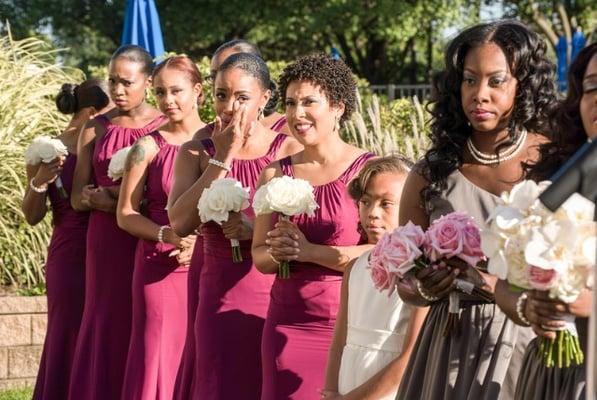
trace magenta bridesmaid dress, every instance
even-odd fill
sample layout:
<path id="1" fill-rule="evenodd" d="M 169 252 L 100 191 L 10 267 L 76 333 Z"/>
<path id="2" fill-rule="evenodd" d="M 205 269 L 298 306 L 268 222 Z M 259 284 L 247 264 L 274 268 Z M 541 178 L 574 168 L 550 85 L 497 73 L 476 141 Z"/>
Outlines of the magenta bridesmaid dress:
<path id="1" fill-rule="evenodd" d="M 220 226 L 212 221 L 201 226 L 201 233 L 203 237 L 203 262 L 200 279 L 199 302 L 195 323 L 196 355 L 196 367 L 192 387 L 191 399 L 214 400 L 259 399 L 261 391 L 261 360 L 260 347 L 263 325 L 267 310 L 273 277 L 261 274 L 252 263 L 251 252 L 251 240 L 241 241 L 242 263 L 233 263 L 230 241 L 224 237 Z M 227 175 L 240 181 L 244 187 L 250 187 L 252 196 L 261 171 L 274 160 L 279 149 L 287 136 L 279 133 L 272 142 L 268 151 L 264 156 L 251 160 L 233 160 L 232 171 Z M 203 139 L 202 143 L 207 152 L 212 155 L 216 152 L 211 139 Z M 252 208 L 248 208 L 244 212 L 248 217 L 253 218 Z"/>
<path id="2" fill-rule="evenodd" d="M 286 125 L 287 121 L 286 116 L 283 116 L 277 120 L 270 128 L 272 130 L 276 132 L 281 132 L 281 131 Z"/>
<path id="3" fill-rule="evenodd" d="M 263 332 L 262 345 L 263 377 L 262 400 L 301 399 L 319 399 L 319 391 L 323 389 L 328 351 L 331 344 L 336 317 L 339 306 L 342 273 L 312 263 L 290 262 L 290 279 L 276 278 L 271 290 L 271 299 Z M 335 246 L 350 246 L 360 244 L 360 235 L 357 228 L 359 218 L 356 202 L 347 194 L 347 185 L 352 178 L 373 155 L 369 153 L 363 153 L 334 181 L 314 188 L 315 198 L 319 206 L 313 217 L 302 215 L 291 218 L 311 243 Z M 291 156 L 280 160 L 282 172 L 286 175 L 293 177 Z"/>
<path id="4" fill-rule="evenodd" d="M 168 255 L 177 248 L 172 245 L 144 239 L 140 239 L 137 244 L 137 248 L 133 278 L 133 315 L 132 330 L 124 379 L 122 400 L 171 400 L 173 396 L 175 380 L 185 341 L 187 305 L 187 283 L 188 267 L 179 265 L 176 258 Z M 160 226 L 169 224 L 166 208 L 169 191 L 171 186 L 174 162 L 180 146 L 169 144 L 158 131 L 149 134 L 155 141 L 160 150 L 148 166 L 144 197 L 147 201 L 147 217 Z"/>
<path id="5" fill-rule="evenodd" d="M 137 239 L 119 228 L 114 214 L 97 210 L 93 210 L 90 214 L 87 242 L 85 305 L 74 358 L 69 394 L 71 400 L 111 400 L 120 398 L 131 330 L 132 312 L 132 279 Z M 165 116 L 160 116 L 143 128 L 127 128 L 113 124 L 105 115 L 96 118 L 105 128 L 105 135 L 95 143 L 92 161 L 94 182 L 98 185 L 106 187 L 120 185 L 107 176 L 108 165 L 113 154 L 121 148 L 132 145 L 138 138 L 154 130 L 165 122 Z"/>
<path id="6" fill-rule="evenodd" d="M 49 186 L 48 191 L 53 217 L 53 231 L 48 250 L 45 272 L 48 308 L 48 320 L 46 337 L 33 397 L 34 400 L 51 399 L 63 399 L 67 397 L 72 364 L 76 342 L 84 306 L 86 237 L 89 213 L 74 211 L 70 205 L 70 199 L 61 198 L 54 184 Z M 65 190 L 70 194 L 76 161 L 76 155 L 68 154 L 65 160 L 61 177 Z"/>

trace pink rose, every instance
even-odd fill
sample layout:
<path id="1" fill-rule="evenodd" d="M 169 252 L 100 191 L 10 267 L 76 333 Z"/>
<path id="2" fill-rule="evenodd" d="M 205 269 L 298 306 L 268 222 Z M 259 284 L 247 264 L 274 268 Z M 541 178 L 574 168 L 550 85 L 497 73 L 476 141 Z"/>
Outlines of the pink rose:
<path id="1" fill-rule="evenodd" d="M 431 261 L 437 261 L 442 258 L 450 258 L 458 255 L 463 252 L 464 246 L 464 232 L 465 223 L 459 219 L 460 216 L 452 213 L 435 220 L 428 229 L 426 233 L 427 240 L 425 247 L 427 255 Z"/>
<path id="2" fill-rule="evenodd" d="M 389 271 L 396 273 L 400 279 L 415 266 L 415 260 L 422 255 L 422 251 L 407 236 L 403 235 L 401 231 L 398 229 L 388 235 L 388 240 L 382 247 L 383 254 L 385 261 L 388 265 Z"/>
<path id="3" fill-rule="evenodd" d="M 527 267 L 527 277 L 531 287 L 538 290 L 547 290 L 553 287 L 556 281 L 557 277 L 557 272 L 552 269 L 544 269 L 531 265 Z"/>
<path id="4" fill-rule="evenodd" d="M 385 264 L 380 259 L 370 258 L 369 268 L 374 286 L 379 290 L 384 290 L 389 289 L 391 294 L 395 288 L 396 275 L 388 270 Z"/>
<path id="5" fill-rule="evenodd" d="M 408 238 L 417 248 L 422 248 L 426 241 L 426 237 L 424 232 L 420 226 L 416 225 L 409 221 L 406 225 L 398 227 L 394 232 L 398 231 L 404 236 Z"/>
<path id="6" fill-rule="evenodd" d="M 485 258 L 484 254 L 481 248 L 481 238 L 480 231 L 477 225 L 472 220 L 465 225 L 463 232 L 464 236 L 463 251 L 458 257 L 472 266 L 476 266 L 481 260 Z"/>

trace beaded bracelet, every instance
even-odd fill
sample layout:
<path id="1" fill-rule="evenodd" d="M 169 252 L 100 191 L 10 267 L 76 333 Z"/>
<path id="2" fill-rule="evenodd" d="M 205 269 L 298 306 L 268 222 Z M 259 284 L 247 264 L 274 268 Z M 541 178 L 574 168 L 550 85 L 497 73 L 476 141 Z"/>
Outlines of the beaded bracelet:
<path id="1" fill-rule="evenodd" d="M 29 186 L 31 189 L 32 190 L 37 193 L 45 193 L 48 189 L 48 185 L 46 184 L 44 184 L 40 186 L 35 186 L 33 182 L 33 180 L 36 178 L 32 178 L 29 182 Z"/>
<path id="2" fill-rule="evenodd" d="M 419 293 L 424 299 L 430 302 L 434 302 L 438 300 L 439 298 L 435 296 L 430 295 L 426 293 L 425 293 L 420 281 L 418 280 L 416 280 L 416 286 Z"/>
<path id="3" fill-rule="evenodd" d="M 169 229 L 171 227 L 168 225 L 164 225 L 160 227 L 157 235 L 157 239 L 159 243 L 164 243 L 164 233 L 165 229 Z"/>
<path id="4" fill-rule="evenodd" d="M 282 263 L 276 259 L 270 252 L 269 255 L 272 260 L 276 265 L 280 265 Z"/>
<path id="5" fill-rule="evenodd" d="M 516 304 L 516 312 L 519 319 L 521 321 L 528 326 L 530 326 L 531 325 L 528 319 L 525 317 L 524 312 L 524 307 L 526 303 L 528 296 L 527 292 L 523 292 L 518 298 Z"/>
<path id="6" fill-rule="evenodd" d="M 223 169 L 229 172 L 231 171 L 231 167 L 225 163 L 215 159 L 211 158 L 210 158 L 208 162 L 208 164 L 211 164 Z"/>

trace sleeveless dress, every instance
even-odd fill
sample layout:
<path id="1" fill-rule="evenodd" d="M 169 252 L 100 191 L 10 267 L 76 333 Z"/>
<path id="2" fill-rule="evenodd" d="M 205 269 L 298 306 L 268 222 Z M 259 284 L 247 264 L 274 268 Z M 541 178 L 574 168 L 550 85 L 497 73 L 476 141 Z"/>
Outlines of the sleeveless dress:
<path id="1" fill-rule="evenodd" d="M 312 263 L 290 262 L 290 279 L 276 278 L 272 287 L 270 303 L 264 328 L 262 344 L 263 372 L 263 387 L 262 400 L 297 399 L 317 399 L 325 381 L 325 369 L 339 305 L 342 273 Z M 319 207 L 312 218 L 302 214 L 291 218 L 310 243 L 334 246 L 350 246 L 359 244 L 360 236 L 357 229 L 358 211 L 355 201 L 347 194 L 347 186 L 352 178 L 374 154 L 364 152 L 337 179 L 326 184 L 314 187 L 315 198 Z M 292 158 L 287 157 L 279 161 L 283 174 L 293 177 Z"/>
<path id="2" fill-rule="evenodd" d="M 81 326 L 77 343 L 69 393 L 71 400 L 94 400 L 119 399 L 121 392 L 131 328 L 132 314 L 132 298 L 131 291 L 135 249 L 137 239 L 119 228 L 114 214 L 92 209 L 90 214 L 87 245 L 85 304 Z M 132 145 L 138 138 L 154 130 L 165 122 L 165 116 L 160 116 L 142 128 L 127 128 L 113 124 L 104 114 L 96 118 L 105 128 L 104 136 L 96 141 L 92 159 L 93 179 L 96 185 L 106 187 L 120 185 L 107 176 L 108 165 L 113 154 L 121 148 Z"/>
<path id="3" fill-rule="evenodd" d="M 345 394 L 358 387 L 367 381 L 400 355 L 407 331 L 410 318 L 414 306 L 403 303 L 395 290 L 390 296 L 374 287 L 368 267 L 371 250 L 367 251 L 357 259 L 350 272 L 348 286 L 348 310 L 346 343 L 343 349 L 339 374 L 338 386 L 340 394 Z M 393 393 L 379 400 L 388 400 L 396 398 L 397 387 Z"/>
<path id="4" fill-rule="evenodd" d="M 560 368 L 556 366 L 549 368 L 544 365 L 539 350 L 539 341 L 537 337 L 530 342 L 525 354 L 515 393 L 515 400 L 542 400 L 547 399 L 570 400 L 584 400 L 586 396 L 586 363 L 579 366 L 574 365 L 568 368 Z M 576 318 L 576 325 L 582 350 L 585 355 L 585 361 L 588 356 L 588 318 Z"/>
<path id="5" fill-rule="evenodd" d="M 277 120 L 270 128 L 272 130 L 276 132 L 281 132 L 281 131 L 286 125 L 287 121 L 286 116 L 283 116 Z"/>
<path id="6" fill-rule="evenodd" d="M 530 329 L 515 325 L 499 308 L 496 304 L 467 299 L 461 296 L 458 326 L 460 333 L 444 337 L 443 332 L 448 316 L 448 302 L 447 297 L 432 304 L 420 332 L 404 375 L 396 399 L 451 400 L 475 400 L 512 399 L 525 348 L 534 335 Z M 485 222 L 489 214 L 497 204 L 498 197 L 472 184 L 460 171 L 456 170 L 447 178 L 447 188 L 443 195 L 432 200 L 431 207 L 430 222 L 453 211 L 467 212 L 481 228 L 485 228 Z"/>
<path id="7" fill-rule="evenodd" d="M 33 399 L 63 399 L 67 397 L 72 364 L 78 332 L 83 312 L 85 293 L 85 261 L 87 228 L 89 216 L 89 212 L 77 212 L 70 206 L 70 199 L 61 198 L 54 184 L 48 186 L 48 191 L 53 217 L 53 233 L 49 244 L 45 270 L 48 308 L 48 316 L 47 331 Z M 64 163 L 61 178 L 66 192 L 71 194 L 76 159 L 76 155 L 68 153 Z"/>
<path id="8" fill-rule="evenodd" d="M 230 241 L 224 237 L 221 227 L 212 221 L 201 225 L 201 234 L 203 238 L 203 263 L 201 271 L 198 308 L 195 323 L 196 353 L 196 368 L 192 388 L 192 399 L 241 399 L 246 400 L 259 399 L 261 392 L 261 361 L 260 346 L 263 326 L 269 301 L 269 295 L 274 276 L 261 274 L 254 266 L 251 256 L 251 240 L 240 241 L 243 263 L 233 263 Z M 264 156 L 251 160 L 234 160 L 228 175 L 240 181 L 244 187 L 250 187 L 251 202 L 261 172 L 265 167 L 273 162 L 277 153 L 287 136 L 279 133 L 272 142 L 268 151 Z M 215 148 L 211 139 L 204 139 L 201 143 L 210 156 L 215 153 Z M 251 207 L 243 211 L 250 218 L 255 217 Z"/>
<path id="9" fill-rule="evenodd" d="M 176 257 L 170 257 L 169 253 L 176 249 L 173 245 L 145 239 L 138 239 L 133 278 L 133 321 L 123 388 L 122 399 L 172 400 L 175 380 L 183 349 L 186 331 L 187 283 L 188 267 L 178 264 Z M 180 146 L 168 143 L 158 131 L 149 134 L 160 149 L 148 167 L 144 197 L 147 201 L 147 217 L 160 226 L 169 224 L 166 208 L 168 195 L 171 186 L 174 161 Z"/>

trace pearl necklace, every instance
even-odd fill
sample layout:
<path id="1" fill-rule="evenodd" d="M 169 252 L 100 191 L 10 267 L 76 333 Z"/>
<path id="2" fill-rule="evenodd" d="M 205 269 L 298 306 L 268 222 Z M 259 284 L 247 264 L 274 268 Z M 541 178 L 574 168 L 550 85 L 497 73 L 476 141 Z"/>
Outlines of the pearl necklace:
<path id="1" fill-rule="evenodd" d="M 523 130 L 521 134 L 514 144 L 508 148 L 499 152 L 498 155 L 483 153 L 474 146 L 471 136 L 467 140 L 467 147 L 474 159 L 480 163 L 486 165 L 491 165 L 510 160 L 517 155 L 524 146 L 527 135 L 527 130 L 523 128 Z"/>

